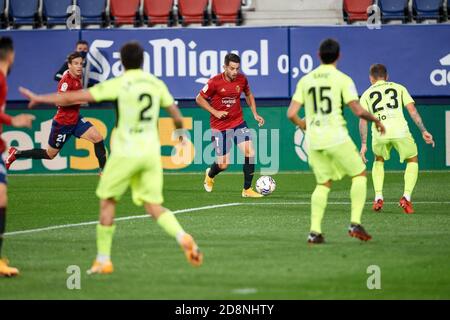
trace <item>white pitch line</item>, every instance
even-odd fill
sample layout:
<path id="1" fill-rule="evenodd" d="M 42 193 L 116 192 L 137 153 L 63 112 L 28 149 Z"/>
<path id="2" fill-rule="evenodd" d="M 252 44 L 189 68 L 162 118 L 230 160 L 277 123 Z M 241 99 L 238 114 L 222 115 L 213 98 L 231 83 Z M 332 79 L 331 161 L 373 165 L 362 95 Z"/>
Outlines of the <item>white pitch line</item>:
<path id="1" fill-rule="evenodd" d="M 189 212 L 193 212 L 211 209 L 215 209 L 219 208 L 226 207 L 245 205 L 251 205 L 249 206 L 258 205 L 310 205 L 310 202 L 264 202 L 242 203 L 236 202 L 234 203 L 228 203 L 216 205 L 212 205 L 193 208 L 189 208 L 173 211 L 174 214 L 177 214 Z M 9 236 L 25 234 L 34 233 L 45 231 L 75 227 L 92 225 L 96 225 L 99 221 L 90 221 L 81 223 L 69 224 L 52 226 L 34 229 L 25 230 L 9 232 L 4 234 L 5 236 Z M 144 215 L 136 215 L 124 217 L 116 218 L 115 221 L 123 221 L 146 218 L 150 217 L 146 214 Z M 450 204 L 450 201 L 418 201 L 413 204 Z M 349 202 L 328 202 L 329 205 L 347 205 L 352 204 Z M 385 204 L 396 204 L 399 202 L 385 202 Z"/>
<path id="2" fill-rule="evenodd" d="M 310 205 L 310 202 L 255 202 L 253 203 L 242 203 L 242 205 Z M 450 204 L 450 201 L 414 201 L 413 204 Z M 349 205 L 352 203 L 350 202 L 327 202 L 328 205 Z M 384 204 L 398 204 L 398 202 L 384 202 Z M 371 202 L 366 202 L 366 204 L 371 204 Z"/>
<path id="3" fill-rule="evenodd" d="M 34 233 L 39 232 L 52 230 L 59 229 L 74 227 L 92 225 L 96 225 L 99 221 L 89 221 L 91 222 L 86 222 L 73 224 L 59 225 L 47 227 L 18 231 L 9 232 L 4 234 L 6 236 Z M 241 205 L 241 203 L 229 203 L 225 204 L 205 206 L 194 208 L 190 208 L 173 211 L 174 215 L 175 214 L 212 209 Z M 131 216 L 116 218 L 115 221 L 122 221 L 138 219 L 144 218 L 148 218 L 150 216 L 147 214 L 143 215 L 139 215 Z"/>

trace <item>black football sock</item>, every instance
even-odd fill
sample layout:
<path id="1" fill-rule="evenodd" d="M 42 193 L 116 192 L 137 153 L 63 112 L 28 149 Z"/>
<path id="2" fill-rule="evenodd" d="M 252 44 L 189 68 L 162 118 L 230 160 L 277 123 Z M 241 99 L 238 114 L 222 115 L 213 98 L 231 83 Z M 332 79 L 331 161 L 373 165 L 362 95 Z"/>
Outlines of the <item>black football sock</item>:
<path id="1" fill-rule="evenodd" d="M 50 159 L 46 150 L 44 149 L 32 149 L 30 150 L 21 150 L 23 151 L 18 150 L 15 155 L 17 159 L 23 158 L 42 159 Z"/>
<path id="2" fill-rule="evenodd" d="M 211 178 L 213 178 L 221 172 L 224 171 L 224 170 L 220 168 L 216 162 L 214 162 L 211 166 L 208 175 Z"/>
<path id="3" fill-rule="evenodd" d="M 5 232 L 6 224 L 6 208 L 0 208 L 0 258 L 2 257 L 1 252 L 2 251 L 3 237 Z"/>
<path id="4" fill-rule="evenodd" d="M 254 158 L 245 157 L 245 162 L 243 166 L 244 178 L 244 189 L 246 190 L 250 188 L 251 187 L 254 174 L 255 168 Z"/>
<path id="5" fill-rule="evenodd" d="M 106 150 L 104 145 L 104 141 L 103 140 L 99 142 L 94 144 L 95 154 L 97 158 L 99 163 L 99 167 L 103 170 L 104 167 L 106 162 Z"/>

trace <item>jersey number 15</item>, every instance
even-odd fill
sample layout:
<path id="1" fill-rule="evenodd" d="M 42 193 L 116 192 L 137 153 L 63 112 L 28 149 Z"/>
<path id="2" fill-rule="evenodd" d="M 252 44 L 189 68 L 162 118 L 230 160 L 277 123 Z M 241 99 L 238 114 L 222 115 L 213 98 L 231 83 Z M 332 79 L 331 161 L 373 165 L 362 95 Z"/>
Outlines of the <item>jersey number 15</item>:
<path id="1" fill-rule="evenodd" d="M 331 87 L 321 87 L 317 88 L 315 87 L 311 87 L 308 92 L 308 94 L 312 95 L 314 108 L 314 112 L 317 113 L 319 109 L 320 110 L 322 114 L 327 114 L 331 113 L 332 109 L 332 102 L 330 97 L 329 96 L 329 92 L 331 89 Z M 320 108 L 317 107 L 320 102 Z M 318 97 L 319 99 L 321 101 L 318 101 Z"/>

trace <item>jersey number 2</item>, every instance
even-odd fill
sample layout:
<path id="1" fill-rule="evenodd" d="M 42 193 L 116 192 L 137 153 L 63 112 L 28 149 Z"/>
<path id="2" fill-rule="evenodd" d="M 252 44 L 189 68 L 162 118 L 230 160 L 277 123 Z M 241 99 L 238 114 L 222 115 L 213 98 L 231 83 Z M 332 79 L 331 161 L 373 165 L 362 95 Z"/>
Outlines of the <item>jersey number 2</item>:
<path id="1" fill-rule="evenodd" d="M 148 114 L 152 106 L 152 99 L 151 95 L 147 94 L 141 94 L 139 98 L 140 103 L 141 102 L 145 102 L 143 101 L 146 100 L 146 105 L 144 109 L 140 112 L 140 121 L 151 121 L 152 119 L 151 115 Z"/>

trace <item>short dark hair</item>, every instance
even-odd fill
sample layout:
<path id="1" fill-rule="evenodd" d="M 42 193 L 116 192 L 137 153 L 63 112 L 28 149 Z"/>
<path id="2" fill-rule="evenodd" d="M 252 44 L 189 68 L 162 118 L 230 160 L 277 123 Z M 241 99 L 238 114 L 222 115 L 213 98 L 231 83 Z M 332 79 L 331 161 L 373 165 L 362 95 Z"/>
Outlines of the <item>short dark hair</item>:
<path id="1" fill-rule="evenodd" d="M 140 69 L 143 63 L 143 58 L 144 51 L 141 45 L 136 41 L 132 41 L 125 44 L 121 49 L 120 53 L 121 57 L 121 61 L 123 65 L 126 70 L 135 69 Z"/>
<path id="2" fill-rule="evenodd" d="M 12 38 L 11 38 L 7 36 L 3 36 L 1 37 L 0 38 L 0 60 L 5 60 L 9 52 L 13 52 L 14 50 L 13 42 Z"/>
<path id="3" fill-rule="evenodd" d="M 80 45 L 81 44 L 89 46 L 89 43 L 85 40 L 78 40 L 76 44 L 76 46 Z"/>
<path id="4" fill-rule="evenodd" d="M 224 62 L 226 66 L 228 66 L 230 62 L 239 63 L 241 62 L 240 57 L 236 54 L 232 53 L 228 53 L 225 57 Z"/>
<path id="5" fill-rule="evenodd" d="M 68 64 L 72 64 L 73 60 L 78 59 L 76 58 L 80 58 L 84 59 L 84 58 L 80 52 L 74 52 L 70 54 L 69 54 L 67 58 L 67 62 Z"/>
<path id="6" fill-rule="evenodd" d="M 375 79 L 387 79 L 387 69 L 385 65 L 381 64 L 372 64 L 370 68 L 370 75 Z"/>
<path id="7" fill-rule="evenodd" d="M 333 63 L 338 59 L 340 52 L 340 46 L 338 42 L 336 40 L 332 39 L 327 39 L 322 42 L 320 46 L 319 53 L 321 61 L 325 64 L 329 64 Z"/>

